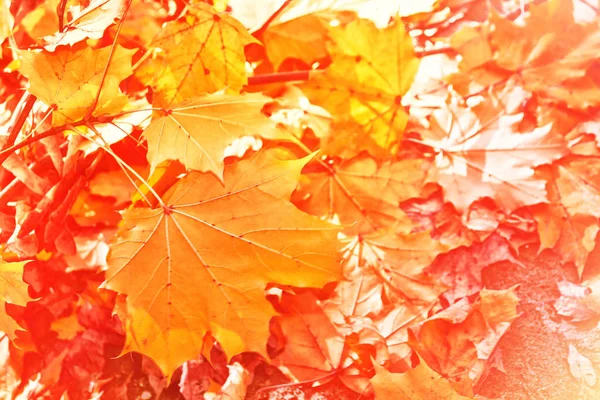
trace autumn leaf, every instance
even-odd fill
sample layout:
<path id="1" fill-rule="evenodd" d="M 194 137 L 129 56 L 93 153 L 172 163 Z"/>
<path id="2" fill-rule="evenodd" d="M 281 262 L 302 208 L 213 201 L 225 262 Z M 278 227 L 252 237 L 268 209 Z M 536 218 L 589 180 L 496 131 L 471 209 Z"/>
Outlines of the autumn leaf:
<path id="1" fill-rule="evenodd" d="M 93 114 L 98 115 L 109 112 L 118 112 L 127 103 L 127 97 L 120 92 L 119 83 L 128 76 L 132 74 L 131 59 L 136 50 L 129 50 L 117 45 L 114 51 L 110 65 L 107 70 L 107 64 L 112 51 L 111 47 L 97 49 L 85 48 L 77 51 L 70 47 L 66 48 L 62 47 L 51 53 L 43 51 L 19 51 L 20 64 L 20 72 L 29 79 L 29 91 L 53 109 L 53 124 L 58 125 L 77 121 L 84 117 L 95 101 L 99 90 L 101 90 L 96 107 Z M 106 79 L 102 78 L 106 70 Z"/>
<path id="2" fill-rule="evenodd" d="M 152 86 L 157 96 L 154 102 L 157 105 L 166 107 L 184 100 L 207 93 L 213 93 L 219 90 L 226 89 L 236 92 L 240 90 L 246 82 L 244 46 L 256 41 L 246 31 L 241 24 L 226 13 L 218 13 L 210 5 L 200 2 L 189 8 L 185 17 L 167 24 L 149 46 L 155 50 L 156 56 L 150 59 L 136 71 L 136 75 L 144 82 Z"/>
<path id="3" fill-rule="evenodd" d="M 343 383 L 357 392 L 362 394 L 367 384 L 367 380 L 359 374 L 353 364 L 346 336 L 336 327 L 322 307 L 314 294 L 308 292 L 292 296 L 286 293 L 283 294 L 280 303 L 280 308 L 283 315 L 274 318 L 275 323 L 279 326 L 286 339 L 285 348 L 275 357 L 276 362 L 286 367 L 301 381 L 319 380 L 323 383 L 336 377 L 340 379 Z"/>
<path id="4" fill-rule="evenodd" d="M 550 204 L 541 206 L 534 210 L 536 220 L 539 225 L 540 242 L 543 248 L 557 248 L 564 259 L 575 263 L 581 276 L 589 253 L 593 249 L 595 236 L 600 228 L 597 221 L 599 214 L 596 205 L 600 205 L 600 193 L 595 171 L 600 167 L 595 157 L 572 156 L 560 160 L 554 163 L 550 169 L 542 171 L 547 175 L 547 189 Z"/>
<path id="5" fill-rule="evenodd" d="M 403 160 L 378 164 L 376 160 L 370 157 L 359 157 L 339 164 L 334 163 L 326 164 L 315 170 L 307 170 L 301 183 L 294 195 L 294 202 L 303 210 L 314 215 L 331 219 L 337 218 L 343 224 L 349 224 L 346 233 L 367 233 L 390 227 L 402 227 L 407 220 L 406 215 L 398 206 L 400 202 L 419 195 L 419 190 L 426 178 L 428 163 L 421 160 Z"/>
<path id="6" fill-rule="evenodd" d="M 492 85 L 504 82 L 512 77 L 520 82 L 525 88 L 549 98 L 564 101 L 573 106 L 583 108 L 598 103 L 595 98 L 598 88 L 593 79 L 587 73 L 588 68 L 595 62 L 595 49 L 600 42 L 600 37 L 594 30 L 594 24 L 582 24 L 575 21 L 573 1 L 567 0 L 552 0 L 532 5 L 530 12 L 524 23 L 508 21 L 493 10 L 487 23 L 475 29 L 467 26 L 457 33 L 453 39 L 455 46 L 464 57 L 460 68 L 473 74 L 485 85 Z"/>
<path id="7" fill-rule="evenodd" d="M 235 139 L 250 135 L 261 136 L 267 138 L 277 138 L 278 134 L 272 121 L 260 113 L 261 109 L 269 99 L 259 94 L 249 94 L 242 96 L 216 94 L 189 100 L 174 107 L 162 111 L 162 115 L 152 121 L 143 134 L 148 142 L 148 159 L 152 171 L 164 160 L 179 160 L 189 169 L 205 172 L 210 171 L 221 179 L 226 148 L 233 143 Z"/>
<path id="8" fill-rule="evenodd" d="M 18 262 L 8 263 L 0 260 L 0 282 L 3 294 L 1 298 L 4 310 L 7 304 L 13 304 L 21 306 L 25 306 L 27 302 L 31 300 L 28 294 L 28 285 L 22 280 L 24 263 Z M 0 330 L 6 334 L 13 341 L 16 337 L 15 331 L 21 328 L 14 319 L 3 310 L 0 314 Z"/>
<path id="9" fill-rule="evenodd" d="M 327 28 L 328 22 L 333 16 L 328 17 L 312 14 L 288 21 L 281 24 L 271 24 L 268 29 L 264 32 L 264 46 L 270 61 L 273 63 L 273 66 L 276 70 L 286 59 L 291 58 L 299 59 L 308 65 L 312 65 L 316 61 L 327 57 L 326 41 L 328 30 Z"/>
<path id="10" fill-rule="evenodd" d="M 344 255 L 345 269 L 349 271 L 356 269 L 361 271 L 360 276 L 366 277 L 375 276 L 388 302 L 398 305 L 404 302 L 433 303 L 445 288 L 425 273 L 425 269 L 430 265 L 437 255 L 444 251 L 444 246 L 430 237 L 429 231 L 420 233 L 408 235 L 388 233 L 380 233 L 352 238 L 346 245 Z"/>
<path id="11" fill-rule="evenodd" d="M 237 0 L 0 0 L 0 277 L 5 276 L 1 369 L 0 398 L 192 398 L 431 399 L 597 399 L 600 300 L 600 133 L 599 102 L 600 74 L 600 12 L 594 1 L 560 0 L 420 0 L 265 0 L 259 3 Z"/>
<path id="12" fill-rule="evenodd" d="M 281 302 L 283 315 L 275 317 L 274 321 L 279 324 L 287 340 L 284 350 L 281 354 L 277 356 L 277 361 L 288 368 L 299 380 L 309 380 L 317 378 L 328 378 L 332 373 L 339 369 L 341 373 L 345 344 L 345 339 L 318 304 L 316 297 L 310 293 L 306 293 L 293 296 L 284 293 Z"/>
<path id="13" fill-rule="evenodd" d="M 566 154 L 566 148 L 561 137 L 552 134 L 552 125 L 539 127 L 528 133 L 515 133 L 515 127 L 523 119 L 523 114 L 505 115 L 480 120 L 473 112 L 464 109 L 457 113 L 451 107 L 434 112 L 431 129 L 423 132 L 423 143 L 435 151 L 435 168 L 430 179 L 438 182 L 444 189 L 445 196 L 459 209 L 463 209 L 476 200 L 483 197 L 493 197 L 504 209 L 513 210 L 521 206 L 547 202 L 544 181 L 535 177 L 533 167 L 550 162 Z"/>
<path id="14" fill-rule="evenodd" d="M 124 215 L 125 225 L 111 251 L 106 287 L 127 294 L 127 304 L 143 318 L 142 327 L 152 326 L 157 335 L 132 344 L 129 349 L 151 355 L 164 371 L 170 373 L 180 364 L 199 353 L 203 336 L 209 330 L 219 340 L 228 354 L 232 355 L 246 349 L 263 353 L 268 335 L 268 321 L 274 313 L 264 296 L 264 289 L 268 282 L 299 286 L 318 286 L 335 279 L 340 274 L 337 260 L 336 227 L 301 212 L 287 201 L 297 181 L 299 172 L 308 159 L 270 163 L 268 168 L 263 168 L 263 161 L 271 159 L 263 151 L 252 159 L 228 165 L 225 171 L 224 186 L 213 175 L 192 172 L 172 187 L 165 198 L 165 205 L 156 209 L 140 208 L 128 210 Z"/>
<path id="15" fill-rule="evenodd" d="M 65 23 L 61 32 L 57 32 L 53 35 L 42 38 L 46 44 L 44 48 L 49 51 L 54 51 L 58 46 L 65 45 L 73 45 L 86 39 L 100 39 L 104 34 L 104 30 L 114 23 L 115 19 L 121 18 L 125 8 L 126 0 L 92 0 L 70 8 L 71 19 Z"/>
<path id="16" fill-rule="evenodd" d="M 494 234 L 482 242 L 469 247 L 463 246 L 459 247 L 439 256 L 426 268 L 425 272 L 437 278 L 449 288 L 442 296 L 452 304 L 461 298 L 469 296 L 478 292 L 482 289 L 482 280 L 481 273 L 483 269 L 494 263 L 505 261 L 511 262 L 521 266 L 507 240 L 498 235 Z"/>
<path id="17" fill-rule="evenodd" d="M 484 373 L 486 361 L 489 359 L 502 335 L 506 332 L 510 325 L 519 315 L 517 311 L 518 298 L 515 292 L 516 287 L 504 290 L 494 290 L 482 289 L 476 302 L 472 305 L 465 297 L 417 326 L 410 327 L 411 334 L 409 343 L 433 370 L 445 377 L 453 377 L 453 387 L 460 395 L 471 396 L 473 386 Z"/>
<path id="18" fill-rule="evenodd" d="M 395 373 L 391 373 L 383 367 L 374 362 L 376 374 L 371 380 L 376 399 L 420 400 L 434 399 L 445 400 L 467 400 L 471 398 L 462 396 L 456 392 L 444 377 L 440 375 L 430 368 L 422 359 L 418 366 L 411 370 L 401 374 Z"/>
<path id="19" fill-rule="evenodd" d="M 412 43 L 400 19 L 379 31 L 372 22 L 365 20 L 357 20 L 345 26 L 331 28 L 330 34 L 332 42 L 329 48 L 333 61 L 325 72 L 317 75 L 302 87 L 311 102 L 321 105 L 333 114 L 337 121 L 352 121 L 354 128 L 362 132 L 362 135 L 356 135 L 358 149 L 363 143 L 363 136 L 374 141 L 379 148 L 391 153 L 395 153 L 407 122 L 408 117 L 401 104 L 402 97 L 408 90 L 418 69 L 419 61 L 415 56 Z M 382 154 L 372 154 L 377 157 Z"/>

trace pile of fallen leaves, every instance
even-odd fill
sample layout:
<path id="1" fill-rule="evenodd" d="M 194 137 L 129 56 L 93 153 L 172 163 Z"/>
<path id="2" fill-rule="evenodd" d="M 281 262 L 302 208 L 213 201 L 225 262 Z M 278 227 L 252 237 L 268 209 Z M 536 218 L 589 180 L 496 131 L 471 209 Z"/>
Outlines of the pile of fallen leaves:
<path id="1" fill-rule="evenodd" d="M 473 399 L 600 399 L 600 80 L 600 4 L 592 0 L 265 0 L 0 0 L 0 302 L 5 307 L 0 313 L 0 397 L 14 399 L 261 399 L 382 399 L 386 400 Z"/>

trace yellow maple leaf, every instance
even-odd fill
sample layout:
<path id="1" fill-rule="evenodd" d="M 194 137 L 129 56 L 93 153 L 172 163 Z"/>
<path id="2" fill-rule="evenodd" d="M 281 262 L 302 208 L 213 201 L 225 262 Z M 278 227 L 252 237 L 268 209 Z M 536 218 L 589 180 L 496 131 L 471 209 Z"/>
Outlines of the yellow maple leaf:
<path id="1" fill-rule="evenodd" d="M 148 142 L 148 152 L 147 157 L 153 170 L 164 160 L 179 160 L 189 169 L 211 172 L 222 179 L 224 151 L 237 138 L 250 135 L 259 135 L 266 138 L 278 138 L 274 123 L 261 113 L 262 108 L 269 98 L 259 94 L 233 95 L 216 94 L 188 100 L 164 111 L 162 116 L 153 121 L 143 134 Z"/>
<path id="2" fill-rule="evenodd" d="M 166 195 L 165 206 L 154 209 L 138 208 L 129 210 L 124 214 L 125 225 L 112 246 L 107 274 L 106 287 L 128 295 L 127 302 L 130 308 L 128 349 L 150 355 L 168 374 L 183 362 L 199 354 L 205 333 L 210 331 L 230 356 L 246 349 L 265 353 L 269 319 L 275 314 L 264 296 L 265 285 L 269 282 L 299 286 L 320 286 L 339 277 L 340 267 L 337 251 L 337 227 L 301 212 L 288 201 L 307 159 L 282 161 L 271 152 L 260 152 L 255 157 L 226 166 L 224 186 L 211 174 L 192 172 L 172 187 Z"/>
<path id="3" fill-rule="evenodd" d="M 367 20 L 356 20 L 342 27 L 332 27 L 330 34 L 332 42 L 329 48 L 333 61 L 324 74 L 317 74 L 302 87 L 311 101 L 324 107 L 334 115 L 338 121 L 349 120 L 355 123 L 366 139 L 372 140 L 381 148 L 391 152 L 395 152 L 409 118 L 401 103 L 402 97 L 409 89 L 419 66 L 419 61 L 415 56 L 411 39 L 405 29 L 401 20 L 397 19 L 385 29 L 377 29 L 373 23 Z M 363 140 L 359 134 L 356 139 L 358 142 L 357 153 Z"/>
<path id="4" fill-rule="evenodd" d="M 28 294 L 28 286 L 22 279 L 23 274 L 24 262 L 18 262 L 8 263 L 0 260 L 0 294 L 0 304 L 2 307 L 0 314 L 0 330 L 8 335 L 12 341 L 15 337 L 15 331 L 19 329 L 17 322 L 4 311 L 5 304 L 8 303 L 24 306 L 31 299 Z"/>
<path id="5" fill-rule="evenodd" d="M 155 104 L 165 106 L 206 93 L 212 93 L 225 88 L 237 92 L 248 82 L 246 81 L 244 46 L 256 41 L 239 22 L 226 13 L 218 13 L 210 6 L 204 3 L 200 3 L 191 7 L 183 18 L 169 23 L 152 42 L 150 46 L 155 49 L 155 56 L 143 64 L 135 73 L 139 78 L 152 86 L 157 96 Z"/>
<path id="6" fill-rule="evenodd" d="M 62 47 L 53 52 L 41 51 L 19 51 L 20 67 L 20 72 L 29 79 L 29 92 L 34 95 L 54 109 L 53 116 L 53 125 L 60 125 L 79 120 L 87 114 L 88 108 L 92 106 L 99 90 L 111 51 L 111 47 L 106 47 L 99 49 L 92 49 L 88 47 L 81 50 L 75 50 L 70 47 Z M 119 92 L 119 84 L 122 80 L 132 74 L 131 59 L 136 50 L 129 50 L 117 45 L 104 80 L 98 102 L 93 114 L 98 115 L 104 113 L 119 111 L 127 102 L 127 97 Z"/>

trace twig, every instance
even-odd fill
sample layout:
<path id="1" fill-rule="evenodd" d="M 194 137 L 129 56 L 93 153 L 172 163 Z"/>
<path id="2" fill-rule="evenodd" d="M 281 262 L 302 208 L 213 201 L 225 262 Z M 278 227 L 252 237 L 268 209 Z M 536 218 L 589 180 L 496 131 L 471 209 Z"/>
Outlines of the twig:
<path id="1" fill-rule="evenodd" d="M 31 111 L 34 104 L 37 99 L 35 96 L 29 93 L 27 93 L 23 96 L 27 96 L 25 102 L 18 115 L 14 123 L 11 127 L 10 132 L 7 139 L 2 148 L 2 150 L 13 146 L 28 116 Z"/>
<path id="2" fill-rule="evenodd" d="M 27 146 L 40 140 L 44 138 L 52 136 L 60 133 L 75 126 L 82 125 L 86 122 L 81 121 L 80 122 L 73 124 L 64 125 L 53 128 L 39 134 L 35 136 L 31 136 L 12 146 L 4 149 L 0 151 L 0 165 L 15 151 L 23 147 Z"/>
<path id="3" fill-rule="evenodd" d="M 252 76 L 248 78 L 248 86 L 276 83 L 300 81 L 307 81 L 312 73 L 319 70 L 301 70 L 303 71 L 279 72 L 275 73 Z"/>
<path id="4" fill-rule="evenodd" d="M 312 75 L 318 74 L 326 71 L 322 69 L 315 69 L 313 70 L 306 70 L 283 72 L 278 72 L 267 74 L 257 75 L 248 77 L 248 81 L 247 85 L 251 86 L 267 84 L 303 81 L 307 81 Z M 455 51 L 452 47 L 448 46 L 444 47 L 425 50 L 415 50 L 415 56 L 422 58 L 428 56 L 437 54 L 454 53 Z"/>
<path id="5" fill-rule="evenodd" d="M 456 53 L 455 49 L 449 46 L 444 46 L 446 47 L 432 48 L 434 49 L 424 50 L 415 50 L 415 56 L 419 57 L 420 58 L 426 57 L 431 55 L 442 54 L 451 54 Z"/>
<path id="6" fill-rule="evenodd" d="M 593 4 L 588 0 L 578 0 L 592 10 L 594 11 L 597 16 L 600 15 L 600 8 L 599 8 Z"/>
<path id="7" fill-rule="evenodd" d="M 291 0 L 286 0 L 268 19 L 254 34 L 259 37 L 270 25 L 288 6 L 291 2 Z"/>

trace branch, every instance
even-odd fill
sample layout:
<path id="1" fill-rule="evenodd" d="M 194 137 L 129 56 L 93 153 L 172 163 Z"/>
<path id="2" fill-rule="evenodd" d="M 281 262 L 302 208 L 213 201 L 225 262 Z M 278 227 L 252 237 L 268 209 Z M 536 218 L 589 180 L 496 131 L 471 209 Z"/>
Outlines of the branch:
<path id="1" fill-rule="evenodd" d="M 17 150 L 23 147 L 27 146 L 40 140 L 44 138 L 52 136 L 60 133 L 75 126 L 81 125 L 85 123 L 83 120 L 75 124 L 69 124 L 56 127 L 44 132 L 37 135 L 28 137 L 20 142 L 9 147 L 5 148 L 0 151 L 0 165 L 13 153 Z"/>
<path id="2" fill-rule="evenodd" d="M 600 14 L 600 8 L 599 8 L 593 4 L 588 0 L 578 0 L 582 3 L 592 10 L 593 10 L 596 15 L 599 16 Z"/>
<path id="3" fill-rule="evenodd" d="M 31 111 L 34 104 L 37 99 L 35 96 L 27 92 L 24 95 L 26 98 L 25 102 L 18 115 L 14 123 L 10 128 L 10 132 L 7 139 L 2 148 L 3 150 L 12 146 L 15 142 L 28 116 Z"/>
<path id="4" fill-rule="evenodd" d="M 322 69 L 316 69 L 312 70 L 306 70 L 283 72 L 277 72 L 266 74 L 252 76 L 248 77 L 248 81 L 247 86 L 252 86 L 277 83 L 295 82 L 302 81 L 307 81 L 313 75 L 321 73 L 326 70 Z M 456 52 L 452 47 L 449 46 L 445 47 L 437 48 L 426 50 L 415 50 L 415 56 L 422 58 L 428 56 L 438 54 L 452 54 Z"/>

